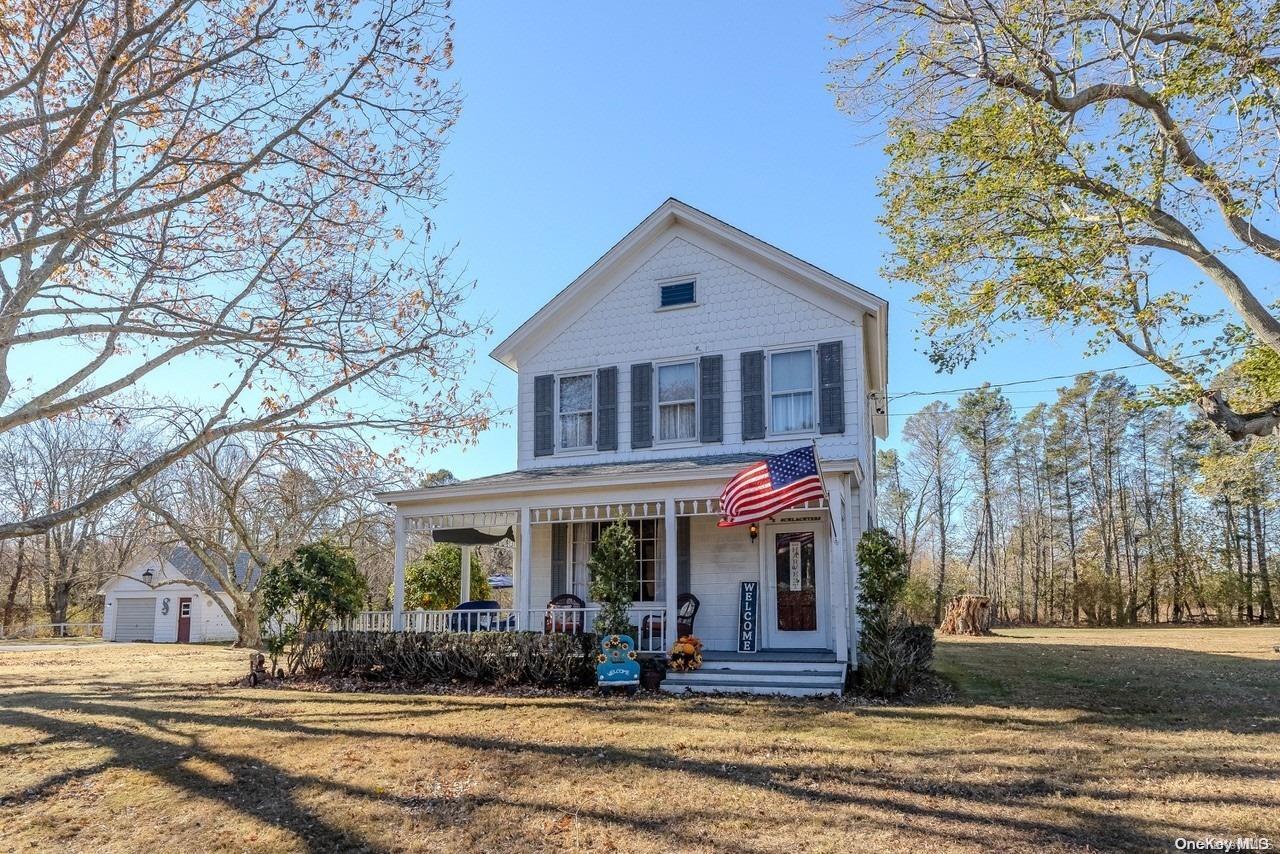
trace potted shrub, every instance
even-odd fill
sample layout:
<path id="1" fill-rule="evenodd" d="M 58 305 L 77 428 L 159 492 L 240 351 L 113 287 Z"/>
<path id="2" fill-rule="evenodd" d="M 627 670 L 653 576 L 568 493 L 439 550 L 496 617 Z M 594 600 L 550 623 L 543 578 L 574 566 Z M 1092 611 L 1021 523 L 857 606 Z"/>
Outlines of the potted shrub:
<path id="1" fill-rule="evenodd" d="M 666 663 L 659 657 L 649 657 L 641 660 L 641 672 L 640 677 L 641 687 L 648 691 L 657 692 L 666 674 Z"/>

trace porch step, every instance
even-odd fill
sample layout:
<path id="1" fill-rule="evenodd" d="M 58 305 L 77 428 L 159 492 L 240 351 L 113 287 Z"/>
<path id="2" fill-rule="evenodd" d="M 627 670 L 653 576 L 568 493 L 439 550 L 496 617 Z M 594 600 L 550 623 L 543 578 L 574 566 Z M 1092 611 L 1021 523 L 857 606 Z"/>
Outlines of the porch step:
<path id="1" fill-rule="evenodd" d="M 781 673 L 829 673 L 844 674 L 844 664 L 837 662 L 803 662 L 770 660 L 762 661 L 707 661 L 704 656 L 703 666 L 696 672 L 721 671 L 730 671 L 740 673 L 776 672 Z"/>
<path id="2" fill-rule="evenodd" d="M 845 666 L 840 662 L 786 661 L 773 660 L 763 661 L 707 661 L 704 657 L 704 664 L 699 670 L 691 672 L 668 672 L 662 684 L 662 690 L 672 693 L 680 693 L 687 691 L 705 693 L 717 692 L 730 693 L 777 694 L 792 696 L 818 696 L 839 694 L 843 690 Z"/>

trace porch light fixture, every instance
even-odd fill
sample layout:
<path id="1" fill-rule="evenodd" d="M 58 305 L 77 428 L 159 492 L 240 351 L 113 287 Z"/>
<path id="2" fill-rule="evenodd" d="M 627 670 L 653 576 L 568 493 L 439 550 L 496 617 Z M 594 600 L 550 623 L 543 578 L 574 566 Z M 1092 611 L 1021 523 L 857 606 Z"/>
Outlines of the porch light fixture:
<path id="1" fill-rule="evenodd" d="M 149 567 L 142 573 L 141 577 L 144 583 L 150 586 L 154 577 L 154 573 L 150 567 Z"/>
<path id="2" fill-rule="evenodd" d="M 749 533 L 751 542 L 756 542 L 759 535 L 759 529 L 757 523 L 753 522 L 749 526 Z"/>

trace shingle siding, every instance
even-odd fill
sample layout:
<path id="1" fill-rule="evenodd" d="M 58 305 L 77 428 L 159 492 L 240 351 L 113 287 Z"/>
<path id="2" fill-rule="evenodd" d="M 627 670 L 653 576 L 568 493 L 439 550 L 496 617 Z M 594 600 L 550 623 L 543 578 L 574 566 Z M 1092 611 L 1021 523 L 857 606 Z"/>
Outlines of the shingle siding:
<path id="1" fill-rule="evenodd" d="M 839 316 L 733 263 L 730 249 L 713 251 L 674 235 L 632 273 L 606 292 L 590 310 L 567 327 L 539 352 L 523 357 L 518 384 L 519 434 L 519 468 L 532 468 L 579 463 L 602 463 L 741 452 L 761 454 L 777 452 L 794 445 L 797 441 L 742 440 L 741 422 L 740 354 L 745 351 L 840 341 L 845 384 L 844 433 L 819 436 L 820 452 L 828 458 L 864 457 L 865 396 L 859 355 L 862 351 L 860 313 L 851 308 L 847 316 Z M 680 358 L 695 360 L 705 355 L 722 356 L 722 441 L 689 446 L 633 448 L 628 440 L 632 435 L 631 364 Z M 618 449 L 568 457 L 555 454 L 535 457 L 533 437 L 534 376 L 603 366 L 618 366 L 617 409 Z M 697 276 L 698 305 L 656 312 L 658 283 L 682 276 Z"/>

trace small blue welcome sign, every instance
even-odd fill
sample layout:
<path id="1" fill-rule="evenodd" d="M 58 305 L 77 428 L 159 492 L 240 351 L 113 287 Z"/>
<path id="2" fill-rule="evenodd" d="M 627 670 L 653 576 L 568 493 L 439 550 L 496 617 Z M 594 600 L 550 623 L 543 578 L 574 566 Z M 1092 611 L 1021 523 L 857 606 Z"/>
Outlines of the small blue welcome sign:
<path id="1" fill-rule="evenodd" d="M 601 639 L 601 651 L 598 656 L 597 671 L 598 688 L 602 691 L 612 688 L 625 688 L 632 694 L 639 686 L 640 667 L 634 641 L 631 637 L 624 635 L 607 635 Z"/>

